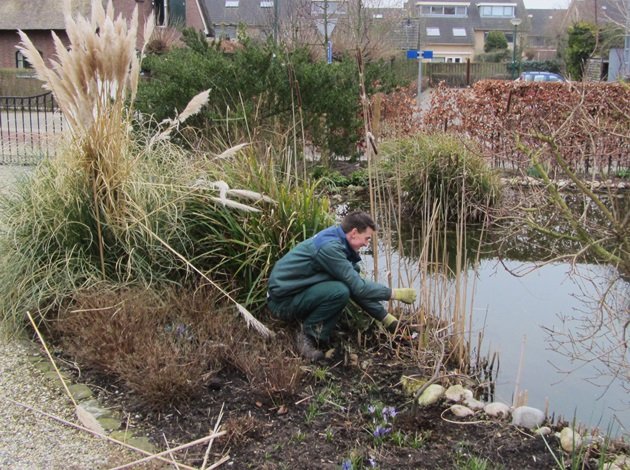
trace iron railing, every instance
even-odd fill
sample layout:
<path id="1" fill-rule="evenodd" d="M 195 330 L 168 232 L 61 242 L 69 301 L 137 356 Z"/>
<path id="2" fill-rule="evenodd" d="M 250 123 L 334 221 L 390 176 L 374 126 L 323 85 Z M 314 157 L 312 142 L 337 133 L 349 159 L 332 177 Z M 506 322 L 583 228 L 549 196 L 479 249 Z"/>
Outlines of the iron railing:
<path id="1" fill-rule="evenodd" d="M 56 145 L 65 124 L 61 113 L 53 97 L 52 92 L 26 97 L 0 97 L 0 164 L 35 164 L 43 158 L 53 156 L 56 150 Z"/>

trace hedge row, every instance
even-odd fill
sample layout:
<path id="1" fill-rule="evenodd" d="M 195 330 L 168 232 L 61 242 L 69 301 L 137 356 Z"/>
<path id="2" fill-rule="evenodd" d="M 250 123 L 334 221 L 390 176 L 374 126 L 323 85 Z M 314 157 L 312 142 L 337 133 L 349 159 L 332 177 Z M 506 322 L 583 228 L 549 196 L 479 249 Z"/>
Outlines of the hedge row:
<path id="1" fill-rule="evenodd" d="M 478 142 L 486 155 L 495 165 L 518 169 L 527 168 L 531 162 L 525 151 L 541 149 L 541 159 L 554 168 L 549 150 L 542 143 L 545 137 L 551 137 L 565 159 L 574 170 L 586 172 L 609 172 L 630 168 L 630 87 L 620 83 L 542 83 L 486 80 L 477 83 L 470 89 L 449 89 L 442 85 L 434 90 L 430 111 L 424 116 L 423 123 L 425 130 L 440 130 L 464 135 Z"/>

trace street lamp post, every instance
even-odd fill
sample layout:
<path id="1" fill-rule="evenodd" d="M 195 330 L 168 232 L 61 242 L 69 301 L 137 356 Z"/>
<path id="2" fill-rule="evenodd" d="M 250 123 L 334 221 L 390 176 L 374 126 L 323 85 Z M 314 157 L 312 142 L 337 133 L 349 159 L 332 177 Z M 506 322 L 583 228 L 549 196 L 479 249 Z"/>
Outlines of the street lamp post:
<path id="1" fill-rule="evenodd" d="M 512 67 L 512 79 L 515 79 L 517 74 L 516 63 L 517 36 L 517 29 L 520 24 L 522 20 L 519 18 L 514 18 L 509 21 L 514 26 L 513 41 Z"/>

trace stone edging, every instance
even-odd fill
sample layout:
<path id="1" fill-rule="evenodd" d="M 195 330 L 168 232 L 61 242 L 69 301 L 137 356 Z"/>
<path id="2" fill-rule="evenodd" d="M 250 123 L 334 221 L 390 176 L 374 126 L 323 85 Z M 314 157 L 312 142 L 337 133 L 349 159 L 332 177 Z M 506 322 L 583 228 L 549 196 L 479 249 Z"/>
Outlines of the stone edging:
<path id="1" fill-rule="evenodd" d="M 136 436 L 128 429 L 122 429 L 122 421 L 118 413 L 101 405 L 96 398 L 92 390 L 88 385 L 81 383 L 71 383 L 72 377 L 60 367 L 61 375 L 66 384 L 73 399 L 94 417 L 110 437 L 117 440 L 150 453 L 156 453 L 157 449 L 146 436 Z M 39 371 L 46 382 L 66 394 L 64 387 L 59 376 L 47 357 L 38 350 L 33 343 L 30 343 L 29 352 L 26 359 L 35 369 Z"/>

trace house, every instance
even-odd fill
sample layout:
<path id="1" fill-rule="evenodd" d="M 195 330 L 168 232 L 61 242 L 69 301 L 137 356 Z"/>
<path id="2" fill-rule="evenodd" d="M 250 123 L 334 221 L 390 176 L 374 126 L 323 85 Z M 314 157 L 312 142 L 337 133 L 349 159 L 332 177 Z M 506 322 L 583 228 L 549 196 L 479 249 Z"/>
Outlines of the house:
<path id="1" fill-rule="evenodd" d="M 210 26 L 213 32 L 213 37 L 221 39 L 235 39 L 239 37 L 239 33 L 245 34 L 252 39 L 263 40 L 274 37 L 285 43 L 292 44 L 307 44 L 313 46 L 321 43 L 322 47 L 331 39 L 338 23 L 346 16 L 348 9 L 348 1 L 342 0 L 201 0 L 203 9 L 210 20 Z"/>
<path id="2" fill-rule="evenodd" d="M 625 34 L 623 38 L 625 45 L 621 48 L 612 48 L 609 52 L 608 57 L 593 57 L 588 60 L 587 71 L 591 73 L 585 73 L 584 79 L 591 80 L 607 79 L 612 80 L 623 77 L 630 77 L 630 37 L 627 32 L 630 25 L 630 7 L 626 0 L 571 0 L 561 28 L 565 30 L 579 22 L 587 22 L 598 26 L 611 25 L 617 28 L 620 34 Z"/>
<path id="3" fill-rule="evenodd" d="M 51 31 L 55 32 L 64 44 L 68 43 L 63 15 L 58 0 L 1 0 L 0 5 L 0 68 L 30 68 L 30 65 L 16 48 L 20 41 L 17 31 L 21 30 L 25 32 L 37 48 L 45 61 L 53 59 L 54 47 Z M 155 13 L 155 20 L 158 27 L 167 27 L 172 24 L 188 26 L 208 33 L 207 20 L 203 14 L 199 0 L 112 0 L 115 13 L 130 18 L 134 8 L 138 8 L 139 22 L 142 26 L 151 13 Z M 91 9 L 91 0 L 72 0 L 72 12 L 89 17 Z M 141 37 L 142 29 L 140 25 L 139 32 Z M 108 1 L 104 0 L 102 4 L 106 5 Z M 140 36 L 139 43 L 143 42 Z"/>
<path id="4" fill-rule="evenodd" d="M 529 28 L 526 20 L 526 11 L 522 0 L 507 1 L 487 0 L 478 2 L 447 0 L 416 1 L 410 20 L 417 23 L 420 35 L 420 43 L 423 50 L 433 50 L 433 62 L 463 62 L 468 59 L 473 60 L 475 56 L 484 52 L 485 39 L 490 31 L 500 31 L 504 32 L 510 46 L 514 47 L 514 31 L 521 34 Z M 519 30 L 513 25 L 512 20 L 520 20 L 521 24 Z"/>
<path id="5" fill-rule="evenodd" d="M 562 24 L 568 9 L 528 9 L 527 13 L 530 29 L 524 42 L 525 46 L 525 54 L 530 60 L 539 61 L 550 60 L 556 58 L 559 38 L 563 31 Z"/>
<path id="6" fill-rule="evenodd" d="M 563 30 L 580 21 L 600 25 L 607 23 L 611 23 L 623 28 L 630 13 L 627 4 L 624 0 L 571 0 L 568 7 L 563 23 Z"/>

